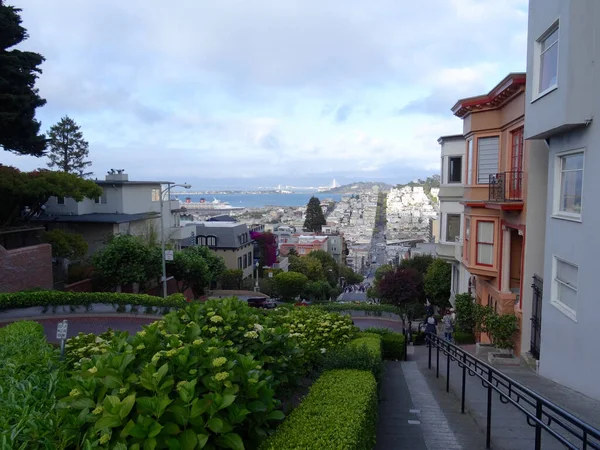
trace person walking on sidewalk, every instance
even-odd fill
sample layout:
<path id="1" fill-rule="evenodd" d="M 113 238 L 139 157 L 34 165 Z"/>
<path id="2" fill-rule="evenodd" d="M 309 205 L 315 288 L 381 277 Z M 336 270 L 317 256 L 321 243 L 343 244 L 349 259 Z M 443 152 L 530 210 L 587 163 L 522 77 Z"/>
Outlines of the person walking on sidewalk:
<path id="1" fill-rule="evenodd" d="M 428 311 L 428 316 L 426 320 L 425 333 L 426 331 L 428 344 L 431 345 L 430 336 L 431 335 L 437 335 L 437 320 L 434 316 L 432 311 Z"/>
<path id="2" fill-rule="evenodd" d="M 443 317 L 442 321 L 444 329 L 444 334 L 445 340 L 449 341 L 447 342 L 452 342 L 452 337 L 454 329 L 454 319 L 451 311 L 450 310 L 446 310 L 445 314 Z"/>

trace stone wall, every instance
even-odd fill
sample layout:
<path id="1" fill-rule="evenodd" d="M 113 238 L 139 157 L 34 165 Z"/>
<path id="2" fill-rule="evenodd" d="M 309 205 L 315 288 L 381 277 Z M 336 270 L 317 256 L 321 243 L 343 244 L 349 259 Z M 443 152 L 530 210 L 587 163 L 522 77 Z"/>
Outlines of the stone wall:
<path id="1" fill-rule="evenodd" d="M 51 290 L 53 286 L 52 257 L 52 249 L 48 243 L 10 250 L 6 250 L 4 247 L 0 246 L 0 292 L 14 292 L 28 289 L 39 288 Z"/>

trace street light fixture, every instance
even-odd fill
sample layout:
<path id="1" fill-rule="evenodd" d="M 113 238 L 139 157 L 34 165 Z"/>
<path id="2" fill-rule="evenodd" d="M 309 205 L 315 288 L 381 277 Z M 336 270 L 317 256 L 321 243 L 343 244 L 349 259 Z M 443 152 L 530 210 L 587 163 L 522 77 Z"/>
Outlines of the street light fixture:
<path id="1" fill-rule="evenodd" d="M 164 223 L 163 208 L 164 210 L 164 199 L 163 199 L 165 192 L 168 192 L 168 198 L 170 204 L 170 191 L 171 187 L 181 187 L 185 189 L 191 188 L 191 185 L 187 183 L 181 184 L 167 183 L 167 188 L 163 189 L 160 194 L 161 227 L 161 248 L 162 270 L 162 278 L 163 298 L 167 297 L 166 269 L 165 248 Z"/>
<path id="2" fill-rule="evenodd" d="M 255 274 L 256 272 L 255 279 L 255 283 L 254 290 L 255 292 L 259 292 L 260 291 L 258 278 L 260 261 L 256 259 L 255 264 Z"/>

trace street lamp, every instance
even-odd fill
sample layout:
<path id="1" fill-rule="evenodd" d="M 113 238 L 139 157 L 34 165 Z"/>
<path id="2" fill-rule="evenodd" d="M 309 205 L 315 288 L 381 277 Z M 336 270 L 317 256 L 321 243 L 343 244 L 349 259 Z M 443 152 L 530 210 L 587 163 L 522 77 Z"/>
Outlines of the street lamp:
<path id="1" fill-rule="evenodd" d="M 167 297 L 166 269 L 165 248 L 164 223 L 163 209 L 164 205 L 164 201 L 163 197 L 166 191 L 168 194 L 169 204 L 170 202 L 170 191 L 171 187 L 181 187 L 185 189 L 190 189 L 191 185 L 186 183 L 182 184 L 167 183 L 167 188 L 163 189 L 160 194 L 160 200 L 161 222 L 161 248 L 162 270 L 162 276 L 163 298 Z"/>
<path id="2" fill-rule="evenodd" d="M 256 259 L 255 264 L 255 274 L 256 272 L 255 279 L 255 283 L 254 290 L 255 292 L 259 292 L 260 291 L 258 278 L 260 261 Z"/>

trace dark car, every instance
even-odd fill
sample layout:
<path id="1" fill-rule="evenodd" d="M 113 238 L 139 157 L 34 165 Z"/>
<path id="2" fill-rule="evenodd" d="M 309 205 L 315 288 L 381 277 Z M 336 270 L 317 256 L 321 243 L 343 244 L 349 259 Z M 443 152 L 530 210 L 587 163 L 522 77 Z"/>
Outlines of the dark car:
<path id="1" fill-rule="evenodd" d="M 250 307 L 269 309 L 273 309 L 276 308 L 276 303 L 271 300 L 267 298 L 261 297 L 254 297 L 252 298 L 248 298 L 247 302 Z"/>

